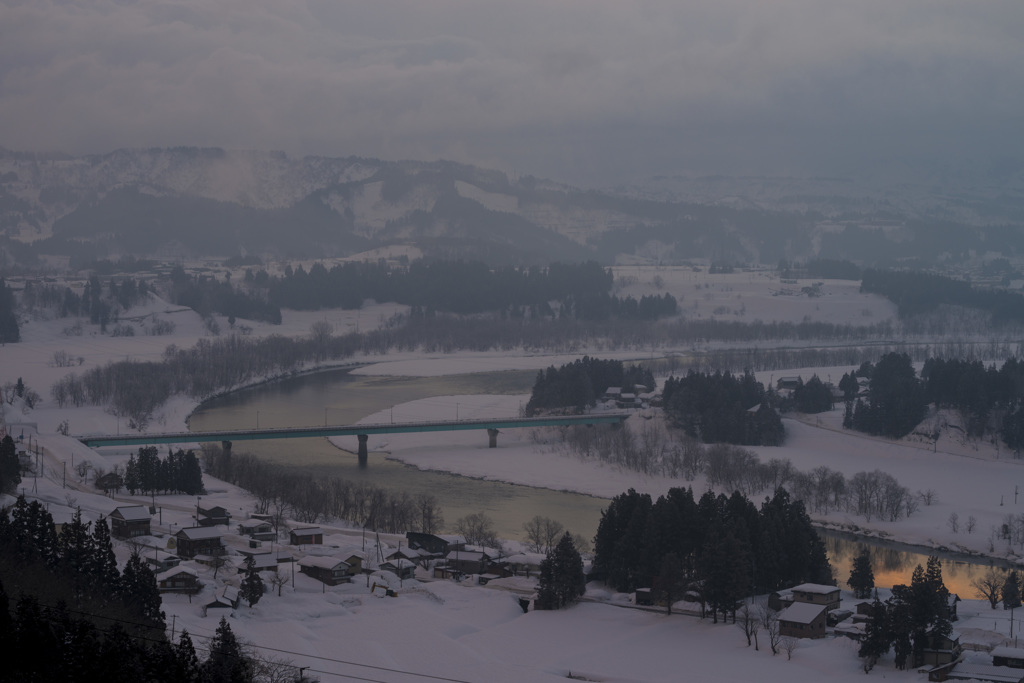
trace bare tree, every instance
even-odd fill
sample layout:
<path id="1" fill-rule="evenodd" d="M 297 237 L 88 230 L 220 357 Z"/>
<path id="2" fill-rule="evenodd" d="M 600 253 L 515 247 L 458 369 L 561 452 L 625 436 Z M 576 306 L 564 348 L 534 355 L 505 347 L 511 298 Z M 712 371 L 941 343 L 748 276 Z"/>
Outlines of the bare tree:
<path id="1" fill-rule="evenodd" d="M 764 603 L 758 605 L 758 614 L 761 627 L 764 632 L 768 635 L 770 647 L 773 655 L 778 654 L 781 640 L 780 625 L 777 612 Z"/>
<path id="2" fill-rule="evenodd" d="M 953 533 L 955 534 L 959 532 L 959 515 L 955 511 L 951 512 L 947 521 L 947 524 Z"/>
<path id="3" fill-rule="evenodd" d="M 1002 587 L 1004 583 L 1004 577 L 993 567 L 989 567 L 982 575 L 972 578 L 970 582 L 971 586 L 978 592 L 979 596 L 988 600 L 992 609 L 996 608 L 1001 598 Z"/>
<path id="4" fill-rule="evenodd" d="M 968 534 L 971 534 L 975 528 L 977 523 L 977 519 L 972 515 L 968 517 L 965 526 L 965 528 Z"/>
<path id="5" fill-rule="evenodd" d="M 800 643 L 799 639 L 791 636 L 786 636 L 781 639 L 780 644 L 781 648 L 787 653 L 787 660 L 791 660 L 793 652 L 798 648 Z"/>
<path id="6" fill-rule="evenodd" d="M 564 530 L 562 524 L 552 519 L 538 515 L 522 525 L 525 532 L 532 551 L 539 553 L 549 553 L 557 543 Z"/>
<path id="7" fill-rule="evenodd" d="M 747 640 L 748 647 L 754 642 L 755 650 L 759 650 L 759 644 L 757 639 L 757 635 L 761 627 L 761 619 L 756 606 L 749 602 L 745 602 L 736 613 L 737 618 L 734 622 L 737 627 L 743 632 Z"/>
<path id="8" fill-rule="evenodd" d="M 501 546 L 494 529 L 493 520 L 483 512 L 470 514 L 457 520 L 455 524 L 455 531 L 466 538 L 467 543 L 474 545 L 480 545 L 497 549 Z"/>
<path id="9" fill-rule="evenodd" d="M 931 506 L 937 499 L 937 492 L 933 489 L 930 488 L 926 490 L 917 492 L 917 497 L 922 501 L 925 506 Z"/>
<path id="10" fill-rule="evenodd" d="M 278 596 L 281 597 L 282 587 L 288 583 L 288 575 L 275 571 L 271 573 L 269 581 L 272 587 L 276 587 L 277 589 Z"/>

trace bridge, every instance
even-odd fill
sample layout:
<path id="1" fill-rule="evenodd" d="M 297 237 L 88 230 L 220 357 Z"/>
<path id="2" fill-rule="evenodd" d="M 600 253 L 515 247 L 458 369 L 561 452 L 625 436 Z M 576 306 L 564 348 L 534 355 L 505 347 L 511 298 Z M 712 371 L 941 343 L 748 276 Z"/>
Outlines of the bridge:
<path id="1" fill-rule="evenodd" d="M 75 437 L 88 447 L 168 444 L 181 443 L 221 442 L 229 449 L 232 441 L 244 441 L 289 438 L 306 438 L 340 436 L 357 436 L 359 463 L 365 464 L 368 456 L 367 445 L 368 435 L 448 431 L 487 430 L 490 448 L 497 447 L 497 436 L 502 429 L 537 427 L 604 424 L 619 425 L 631 415 L 625 411 L 592 415 L 546 416 L 526 418 L 497 418 L 466 420 L 296 427 L 241 430 L 224 430 L 197 432 L 180 432 L 156 434 L 107 435 L 87 435 Z"/>

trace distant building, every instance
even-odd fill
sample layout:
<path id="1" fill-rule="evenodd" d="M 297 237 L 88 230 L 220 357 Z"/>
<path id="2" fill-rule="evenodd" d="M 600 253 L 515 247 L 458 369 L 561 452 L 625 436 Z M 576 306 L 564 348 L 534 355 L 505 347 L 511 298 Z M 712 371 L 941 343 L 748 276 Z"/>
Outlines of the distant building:
<path id="1" fill-rule="evenodd" d="M 826 633 L 826 615 L 827 611 L 824 606 L 801 602 L 795 602 L 778 614 L 780 635 L 801 638 L 823 638 Z"/>
<path id="2" fill-rule="evenodd" d="M 306 527 L 291 530 L 289 534 L 289 543 L 292 545 L 302 545 L 323 544 L 323 530 L 319 527 Z"/>
<path id="3" fill-rule="evenodd" d="M 464 548 L 466 544 L 466 540 L 463 536 L 457 535 L 446 535 L 430 534 L 418 532 L 407 532 L 406 537 L 410 548 L 417 549 L 424 549 L 436 557 L 442 557 L 452 550 L 456 550 Z"/>
<path id="4" fill-rule="evenodd" d="M 274 530 L 273 526 L 269 521 L 256 518 L 251 518 L 238 524 L 238 534 L 262 541 L 272 541 L 277 539 L 277 534 Z"/>
<path id="5" fill-rule="evenodd" d="M 1024 648 L 1018 648 L 1006 646 L 997 646 L 991 652 L 993 665 L 997 666 L 1017 668 L 1024 668 Z"/>
<path id="6" fill-rule="evenodd" d="M 231 514 L 223 506 L 216 506 L 208 509 L 197 507 L 197 525 L 204 527 L 222 525 L 229 525 L 231 522 Z"/>
<path id="7" fill-rule="evenodd" d="M 151 534 L 151 514 L 146 506 L 138 505 L 134 506 L 121 506 L 112 511 L 109 516 L 111 527 L 111 535 L 117 538 L 127 539 Z"/>
<path id="8" fill-rule="evenodd" d="M 300 572 L 331 586 L 350 582 L 352 574 L 350 564 L 336 557 L 316 556 L 308 556 L 298 561 Z"/>
<path id="9" fill-rule="evenodd" d="M 186 593 L 197 593 L 202 587 L 199 581 L 198 576 L 194 569 L 179 566 L 167 570 L 156 575 L 156 580 L 159 592 L 163 593 L 167 592 Z"/>
<path id="10" fill-rule="evenodd" d="M 178 556 L 189 560 L 199 555 L 220 556 L 226 552 L 222 542 L 222 531 L 207 527 L 188 527 L 178 531 L 175 535 Z"/>
<path id="11" fill-rule="evenodd" d="M 835 586 L 810 583 L 806 583 L 794 587 L 790 589 L 794 602 L 816 605 L 822 605 L 828 610 L 832 610 L 839 609 L 841 602 L 841 589 Z"/>

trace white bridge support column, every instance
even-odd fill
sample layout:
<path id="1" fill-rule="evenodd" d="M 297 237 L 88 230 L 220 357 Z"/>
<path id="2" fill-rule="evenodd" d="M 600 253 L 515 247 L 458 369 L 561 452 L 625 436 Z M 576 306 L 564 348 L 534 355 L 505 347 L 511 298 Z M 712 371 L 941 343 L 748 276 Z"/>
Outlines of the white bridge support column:
<path id="1" fill-rule="evenodd" d="M 368 463 L 368 450 L 367 448 L 368 434 L 357 434 L 358 444 L 358 462 L 360 467 L 366 467 Z"/>

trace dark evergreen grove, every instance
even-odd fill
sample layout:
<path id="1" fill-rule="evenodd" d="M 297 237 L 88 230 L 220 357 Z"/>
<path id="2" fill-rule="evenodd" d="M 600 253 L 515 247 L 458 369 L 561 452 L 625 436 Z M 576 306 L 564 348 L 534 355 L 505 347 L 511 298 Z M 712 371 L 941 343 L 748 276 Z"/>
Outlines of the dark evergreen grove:
<path id="1" fill-rule="evenodd" d="M 545 371 L 539 372 L 525 410 L 527 416 L 534 415 L 543 410 L 558 409 L 570 409 L 580 412 L 596 403 L 609 387 L 621 387 L 624 392 L 634 392 L 639 385 L 650 391 L 655 383 L 651 370 L 641 365 L 626 366 L 619 360 L 602 360 L 586 356 L 556 369 L 552 366 Z"/>
<path id="2" fill-rule="evenodd" d="M 930 273 L 869 269 L 864 271 L 861 287 L 862 292 L 876 293 L 886 297 L 896 304 L 901 318 L 930 312 L 942 305 L 952 305 L 978 309 L 990 312 L 993 325 L 1024 322 L 1024 296 L 1016 292 L 973 288 L 970 282 Z"/>
<path id="3" fill-rule="evenodd" d="M 139 447 L 137 455 L 131 455 L 126 467 L 124 478 L 124 487 L 133 495 L 138 491 L 145 493 L 181 493 L 196 495 L 204 492 L 201 467 L 198 459 L 192 450 L 186 452 L 180 449 L 175 452 L 169 452 L 166 459 L 160 459 L 156 446 Z"/>
<path id="4" fill-rule="evenodd" d="M 20 339 L 20 332 L 15 311 L 15 299 L 12 290 L 6 284 L 3 278 L 0 278 L 0 344 L 11 343 L 17 343 Z"/>
<path id="5" fill-rule="evenodd" d="M 183 631 L 177 643 L 169 642 L 155 577 L 137 553 L 131 556 L 122 571 L 118 571 L 106 519 L 84 523 L 78 513 L 58 537 L 51 517 L 39 501 L 28 502 L 22 495 L 10 509 L 0 509 L 0 642 L 4 643 L 3 679 L 15 682 L 101 680 L 115 682 L 194 683 L 253 682 L 258 663 L 242 648 L 223 618 L 209 646 L 209 657 L 201 663 L 189 634 Z"/>
<path id="6" fill-rule="evenodd" d="M 774 398 L 749 371 L 740 376 L 719 372 L 712 374 L 691 371 L 684 377 L 671 377 L 664 383 L 663 396 L 666 416 L 674 426 L 680 428 L 690 436 L 706 443 L 728 443 L 742 445 L 757 445 L 774 446 L 783 444 L 785 434 L 781 419 L 772 404 Z"/>
<path id="7" fill-rule="evenodd" d="M 717 620 L 718 614 L 733 614 L 741 598 L 807 582 L 834 584 L 834 578 L 823 546 L 801 501 L 792 501 L 783 488 L 762 503 L 760 510 L 738 491 L 729 496 L 707 492 L 696 501 L 690 488 L 674 488 L 656 501 L 631 489 L 613 499 L 602 515 L 595 538 L 594 575 L 621 592 L 647 586 L 668 593 L 683 583 Z M 674 560 L 665 564 L 666 556 Z"/>
<path id="8" fill-rule="evenodd" d="M 540 567 L 538 595 L 536 601 L 537 609 L 557 609 L 567 606 L 575 601 L 584 594 L 586 581 L 583 569 L 583 562 L 570 533 L 566 532 L 555 547 L 548 552 Z"/>
<path id="9" fill-rule="evenodd" d="M 870 399 L 866 402 L 858 399 L 852 412 L 851 425 L 854 429 L 872 434 L 898 438 L 909 434 L 926 416 L 928 403 L 924 387 L 917 377 L 911 359 L 908 354 L 890 353 L 881 357 L 871 372 Z"/>
<path id="10" fill-rule="evenodd" d="M 14 492 L 21 481 L 20 465 L 17 454 L 17 448 L 12 436 L 7 433 L 0 442 L 0 493 L 10 493 Z"/>
<path id="11" fill-rule="evenodd" d="M 895 664 L 898 669 L 920 666 L 924 660 L 924 650 L 938 646 L 938 640 L 950 635 L 952 628 L 948 602 L 950 594 L 943 581 L 941 567 L 938 557 L 929 557 L 926 570 L 919 565 L 914 570 L 910 586 L 902 585 L 893 586 L 891 597 L 883 603 L 876 598 L 872 606 L 871 615 L 859 653 L 864 660 L 864 671 L 870 671 L 880 657 L 892 649 L 895 655 Z"/>

